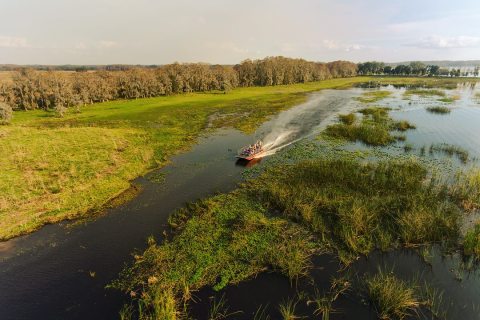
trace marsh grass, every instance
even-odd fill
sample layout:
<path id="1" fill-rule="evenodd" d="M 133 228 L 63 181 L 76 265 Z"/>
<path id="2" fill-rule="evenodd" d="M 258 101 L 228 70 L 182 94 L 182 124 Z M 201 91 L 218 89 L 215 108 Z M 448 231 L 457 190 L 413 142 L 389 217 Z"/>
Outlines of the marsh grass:
<path id="1" fill-rule="evenodd" d="M 476 210 L 480 208 L 480 168 L 473 168 L 466 171 L 456 173 L 455 181 L 450 187 L 450 194 L 461 207 L 468 212 Z"/>
<path id="2" fill-rule="evenodd" d="M 269 314 L 268 313 L 268 305 L 262 306 L 264 305 L 260 305 L 257 309 L 254 315 L 253 320 L 270 320 L 271 318 Z"/>
<path id="3" fill-rule="evenodd" d="M 348 114 L 340 114 L 338 117 L 340 122 L 346 125 L 352 125 L 356 120 L 356 116 L 354 113 L 350 113 Z"/>
<path id="4" fill-rule="evenodd" d="M 480 258 L 480 222 L 478 222 L 470 229 L 469 229 L 465 235 L 463 243 L 463 250 L 465 255 L 470 256 L 475 256 L 476 258 Z"/>
<path id="5" fill-rule="evenodd" d="M 302 317 L 299 317 L 296 313 L 297 303 L 298 305 L 299 300 L 295 298 L 291 298 L 282 302 L 279 306 L 279 312 L 281 316 L 282 320 L 292 320 L 299 319 Z"/>
<path id="6" fill-rule="evenodd" d="M 372 91 L 363 93 L 362 96 L 356 98 L 356 100 L 357 100 L 363 103 L 372 103 L 377 102 L 386 98 L 390 96 L 393 92 L 384 90 L 379 90 L 377 91 Z"/>
<path id="7" fill-rule="evenodd" d="M 403 319 L 413 315 L 418 314 L 421 302 L 416 292 L 417 290 L 416 285 L 412 283 L 408 283 L 395 277 L 393 273 L 379 270 L 378 273 L 365 279 L 365 284 L 369 300 L 377 313 L 380 319 Z"/>
<path id="8" fill-rule="evenodd" d="M 466 150 L 458 146 L 444 143 L 440 143 L 442 144 L 432 144 L 429 149 L 429 153 L 432 154 L 437 153 L 441 153 L 450 156 L 450 157 L 455 156 L 464 164 L 468 162 L 469 158 L 469 152 Z"/>
<path id="9" fill-rule="evenodd" d="M 445 103 L 452 103 L 460 99 L 461 97 L 458 95 L 453 95 L 451 96 L 445 97 L 437 99 L 437 101 Z"/>
<path id="10" fill-rule="evenodd" d="M 458 212 L 453 205 L 445 203 L 443 189 L 428 182 L 426 169 L 414 161 L 399 162 L 393 161 L 363 164 L 357 161 L 345 160 L 318 160 L 300 163 L 294 166 L 281 166 L 277 169 L 273 169 L 260 179 L 249 185 L 252 193 L 258 195 L 260 201 L 268 204 L 273 209 L 282 213 L 286 217 L 303 223 L 319 237 L 333 246 L 340 252 L 345 250 L 354 254 L 367 254 L 375 248 L 387 248 L 393 246 L 398 241 L 411 245 L 438 241 L 456 236 Z"/>
<path id="11" fill-rule="evenodd" d="M 446 95 L 446 93 L 444 91 L 436 89 L 425 89 L 419 88 L 421 89 L 409 89 L 403 94 L 407 97 L 414 95 L 422 97 L 429 97 L 434 96 L 445 97 Z"/>
<path id="12" fill-rule="evenodd" d="M 359 109 L 359 113 L 363 115 L 361 121 L 357 121 L 355 114 L 341 115 L 339 118 L 340 123 L 334 124 L 327 127 L 325 134 L 332 137 L 345 139 L 351 141 L 360 141 L 368 145 L 377 146 L 384 146 L 392 143 L 397 140 L 397 137 L 391 134 L 391 131 L 405 131 L 411 129 L 415 129 L 416 127 L 407 121 L 395 121 L 389 117 L 388 112 L 390 108 L 374 107 Z"/>
<path id="13" fill-rule="evenodd" d="M 447 107 L 443 106 L 434 106 L 430 107 L 427 107 L 426 110 L 431 113 L 440 114 L 449 114 L 451 111 L 451 109 Z"/>
<path id="14" fill-rule="evenodd" d="M 322 250 L 328 250 L 335 253 L 346 267 L 360 255 L 366 255 L 376 248 L 386 249 L 404 245 L 412 245 L 457 240 L 459 210 L 446 200 L 444 187 L 438 185 L 421 164 L 413 160 L 403 161 L 387 160 L 376 163 L 361 162 L 357 159 L 340 159 L 332 154 L 332 158 L 321 158 L 289 164 L 277 164 L 268 168 L 255 179 L 250 180 L 233 193 L 220 195 L 194 203 L 174 214 L 168 221 L 174 229 L 174 237 L 169 241 L 157 245 L 152 239 L 147 249 L 136 258 L 132 266 L 124 270 L 113 286 L 127 292 L 135 292 L 142 305 L 149 305 L 152 301 L 144 298 L 154 296 L 155 291 L 171 292 L 177 307 L 186 287 L 192 292 L 208 285 L 218 290 L 248 279 L 265 270 L 273 270 L 283 274 L 293 280 L 308 274 L 311 255 Z M 338 281 L 328 296 L 334 301 L 348 286 L 348 282 Z M 324 316 L 328 304 L 326 300 L 318 307 Z M 286 312 L 292 308 L 291 303 L 284 306 Z M 146 313 L 156 309 L 144 307 Z M 184 307 L 176 309 L 182 311 Z"/>

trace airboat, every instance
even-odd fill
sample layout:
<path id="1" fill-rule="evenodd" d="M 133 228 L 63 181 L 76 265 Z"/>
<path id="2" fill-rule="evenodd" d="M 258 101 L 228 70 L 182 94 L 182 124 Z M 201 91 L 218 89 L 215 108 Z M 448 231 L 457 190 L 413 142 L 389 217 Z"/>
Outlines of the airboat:
<path id="1" fill-rule="evenodd" d="M 257 158 L 261 158 L 265 151 L 263 147 L 262 141 L 258 141 L 254 144 L 246 146 L 238 151 L 238 153 L 236 157 L 243 160 L 250 161 Z"/>

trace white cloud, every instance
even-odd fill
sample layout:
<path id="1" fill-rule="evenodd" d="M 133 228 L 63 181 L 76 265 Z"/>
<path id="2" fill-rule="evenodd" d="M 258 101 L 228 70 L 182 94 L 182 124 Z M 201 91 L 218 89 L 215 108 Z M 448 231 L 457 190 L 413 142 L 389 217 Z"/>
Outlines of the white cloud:
<path id="1" fill-rule="evenodd" d="M 23 48 L 28 47 L 27 39 L 20 37 L 0 36 L 0 47 L 9 48 Z"/>
<path id="2" fill-rule="evenodd" d="M 423 38 L 416 42 L 407 45 L 421 48 L 433 49 L 458 48 L 473 48 L 480 47 L 480 37 L 466 36 L 447 37 L 437 36 L 429 36 Z"/>

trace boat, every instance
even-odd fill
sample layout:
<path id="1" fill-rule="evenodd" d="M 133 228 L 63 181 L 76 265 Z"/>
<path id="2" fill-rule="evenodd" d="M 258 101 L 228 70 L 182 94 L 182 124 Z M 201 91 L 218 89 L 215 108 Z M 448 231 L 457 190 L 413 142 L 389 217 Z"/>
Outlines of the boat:
<path id="1" fill-rule="evenodd" d="M 249 161 L 253 160 L 253 159 L 261 157 L 264 152 L 263 145 L 261 141 L 258 141 L 254 144 L 250 145 L 243 147 L 245 148 L 240 149 L 236 157 L 240 159 L 245 159 L 243 160 Z"/>

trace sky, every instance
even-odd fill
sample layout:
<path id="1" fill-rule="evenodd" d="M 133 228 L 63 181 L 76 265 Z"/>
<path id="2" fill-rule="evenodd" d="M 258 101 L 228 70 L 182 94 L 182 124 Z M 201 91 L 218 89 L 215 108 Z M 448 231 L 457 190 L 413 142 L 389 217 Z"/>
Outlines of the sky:
<path id="1" fill-rule="evenodd" d="M 358 62 L 375 60 L 389 62 L 417 60 L 467 60 L 480 59 L 480 0 L 474 0 L 244 0 L 16 0 L 0 0 L 0 64 L 162 64 L 176 62 L 197 62 L 233 64 L 248 58 L 254 59 L 278 55 L 303 58 L 314 61 L 348 60 Z"/>

